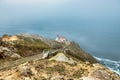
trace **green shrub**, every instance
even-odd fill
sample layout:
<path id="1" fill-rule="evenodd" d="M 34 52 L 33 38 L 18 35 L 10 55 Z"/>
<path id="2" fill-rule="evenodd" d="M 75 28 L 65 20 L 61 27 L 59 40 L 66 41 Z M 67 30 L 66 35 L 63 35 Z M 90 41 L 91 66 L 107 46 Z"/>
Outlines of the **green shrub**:
<path id="1" fill-rule="evenodd" d="M 78 78 L 82 77 L 83 72 L 84 74 L 84 69 L 80 68 L 82 69 L 78 69 L 80 70 L 74 72 L 73 76 L 74 78 Z"/>
<path id="2" fill-rule="evenodd" d="M 61 74 L 64 73 L 65 69 L 66 68 L 62 65 L 55 65 L 52 67 L 46 67 L 46 70 L 48 73 L 57 72 Z"/>

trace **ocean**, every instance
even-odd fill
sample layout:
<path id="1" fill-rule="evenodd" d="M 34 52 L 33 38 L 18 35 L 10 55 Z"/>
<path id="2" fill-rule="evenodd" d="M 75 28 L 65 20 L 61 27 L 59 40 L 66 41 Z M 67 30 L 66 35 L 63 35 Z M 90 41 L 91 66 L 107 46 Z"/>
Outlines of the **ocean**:
<path id="1" fill-rule="evenodd" d="M 23 33 L 38 34 L 43 36 L 47 38 L 55 39 L 56 35 L 61 35 L 65 36 L 68 40 L 75 41 L 79 44 L 81 48 L 92 55 L 97 59 L 104 65 L 119 74 L 120 74 L 120 0 L 28 0 L 0 0 L 0 37 L 4 34 L 16 34 Z"/>

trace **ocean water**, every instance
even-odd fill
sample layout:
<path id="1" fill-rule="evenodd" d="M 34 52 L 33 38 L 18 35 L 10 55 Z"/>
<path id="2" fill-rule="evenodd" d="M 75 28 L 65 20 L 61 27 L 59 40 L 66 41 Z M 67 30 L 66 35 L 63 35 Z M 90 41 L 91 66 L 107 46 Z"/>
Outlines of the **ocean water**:
<path id="1" fill-rule="evenodd" d="M 116 73 L 120 75 L 120 61 L 115 61 L 108 59 L 106 59 L 95 57 L 99 62 L 100 60 L 100 64 L 101 63 L 108 68 Z"/>
<path id="2" fill-rule="evenodd" d="M 0 0 L 0 36 L 4 34 L 11 34 L 26 33 L 37 34 L 53 39 L 55 38 L 57 34 L 65 36 L 68 40 L 73 40 L 80 44 L 80 47 L 86 51 L 94 56 L 96 56 L 99 61 L 107 67 L 116 72 L 120 75 L 120 0 Z"/>

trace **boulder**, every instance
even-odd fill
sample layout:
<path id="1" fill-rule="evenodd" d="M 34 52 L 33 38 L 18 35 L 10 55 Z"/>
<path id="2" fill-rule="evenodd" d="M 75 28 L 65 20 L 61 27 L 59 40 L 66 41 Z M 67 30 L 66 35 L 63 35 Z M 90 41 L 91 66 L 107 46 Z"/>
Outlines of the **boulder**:
<path id="1" fill-rule="evenodd" d="M 101 80 L 112 80 L 112 79 L 108 74 L 101 70 L 95 70 L 93 71 L 89 74 L 89 75 L 94 78 Z"/>
<path id="2" fill-rule="evenodd" d="M 20 58 L 22 57 L 18 54 L 15 53 L 10 56 L 11 59 L 15 59 L 15 60 Z"/>
<path id="3" fill-rule="evenodd" d="M 64 80 L 64 76 L 61 76 L 57 75 L 53 77 L 49 80 Z"/>
<path id="4" fill-rule="evenodd" d="M 2 37 L 1 41 L 9 41 L 10 36 L 6 34 L 5 33 Z"/>
<path id="5" fill-rule="evenodd" d="M 53 60 L 58 61 L 67 62 L 73 64 L 71 63 L 75 63 L 75 62 L 72 58 L 68 58 L 64 53 L 58 53 L 58 54 L 49 59 L 49 60 Z"/>
<path id="6" fill-rule="evenodd" d="M 5 34 L 4 36 L 3 34 L 1 41 L 4 41 L 2 42 L 7 41 L 7 42 L 10 41 L 16 41 L 20 39 L 18 37 L 14 35 L 12 36 Z"/>
<path id="7" fill-rule="evenodd" d="M 18 59 L 22 57 L 18 54 L 14 52 L 8 48 L 6 47 L 2 47 L 1 45 L 0 50 L 0 54 L 2 58 L 7 58 L 14 59 Z"/>
<path id="8" fill-rule="evenodd" d="M 9 39 L 9 41 L 16 41 L 20 39 L 18 37 L 14 35 L 15 36 L 11 36 Z"/>
<path id="9" fill-rule="evenodd" d="M 28 76 L 32 75 L 32 72 L 30 67 L 28 66 L 20 65 L 22 66 L 19 66 L 18 70 L 21 76 Z"/>

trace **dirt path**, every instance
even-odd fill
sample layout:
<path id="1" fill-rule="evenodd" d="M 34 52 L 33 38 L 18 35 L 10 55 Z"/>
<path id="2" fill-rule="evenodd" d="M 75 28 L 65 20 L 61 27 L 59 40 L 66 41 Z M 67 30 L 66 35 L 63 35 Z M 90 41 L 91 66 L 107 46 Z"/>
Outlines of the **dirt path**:
<path id="1" fill-rule="evenodd" d="M 10 61 L 0 60 L 0 71 L 5 70 L 10 68 L 24 63 L 29 61 L 34 60 L 41 59 L 42 55 L 43 54 L 38 54 L 36 55 L 27 57 L 19 59 L 14 61 Z"/>

